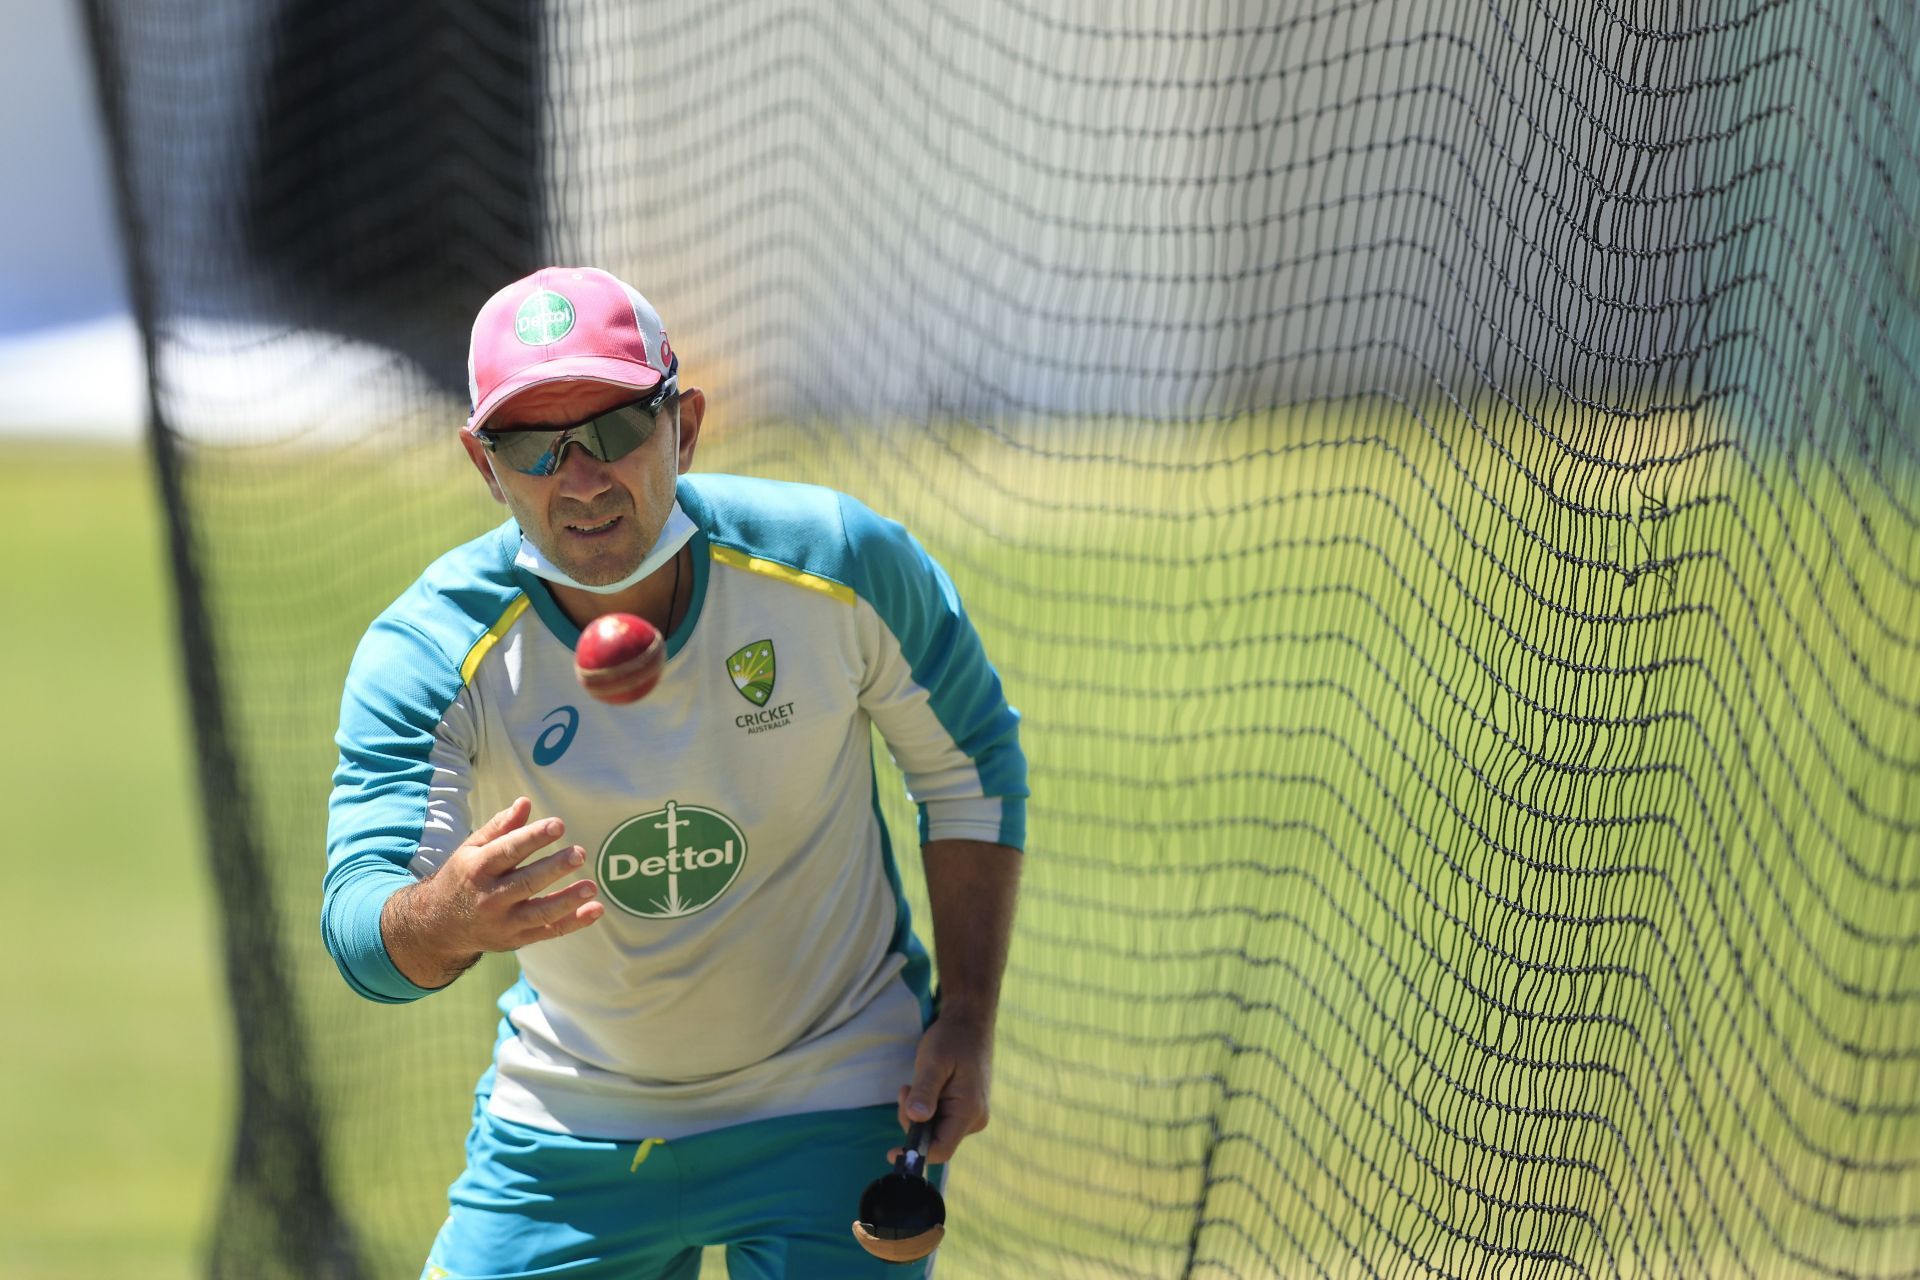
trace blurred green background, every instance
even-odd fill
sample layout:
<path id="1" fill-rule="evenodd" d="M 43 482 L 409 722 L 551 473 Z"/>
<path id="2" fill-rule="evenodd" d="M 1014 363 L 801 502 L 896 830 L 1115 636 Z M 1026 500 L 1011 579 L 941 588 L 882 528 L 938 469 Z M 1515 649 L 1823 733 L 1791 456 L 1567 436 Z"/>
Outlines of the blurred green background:
<path id="1" fill-rule="evenodd" d="M 1821 702 L 1908 661 L 1857 600 L 1899 600 L 1920 548 L 1897 520 L 1912 481 L 1727 447 L 1736 436 L 1695 419 L 1635 433 L 1634 447 L 1692 459 L 1660 473 L 1663 521 L 1607 526 L 1591 513 L 1638 510 L 1648 494 L 1599 456 L 1527 469 L 1550 445 L 1513 423 L 1508 440 L 1447 424 L 1444 447 L 1304 416 L 1173 435 L 1135 464 L 1019 453 L 929 430 L 812 446 L 815 466 L 854 477 L 880 511 L 903 511 L 955 576 L 1019 695 L 1045 812 L 1024 888 L 991 1130 L 955 1187 L 955 1205 L 984 1228 L 952 1238 L 954 1274 L 1021 1274 L 1037 1238 L 1096 1259 L 1130 1249 L 1122 1274 L 1175 1274 L 1212 1122 L 1234 1137 L 1211 1157 L 1233 1222 L 1305 1239 L 1260 1257 L 1336 1256 L 1343 1239 L 1388 1248 L 1375 1214 L 1439 1205 L 1468 1222 L 1502 1175 L 1460 1136 L 1491 1113 L 1509 1117 L 1499 1140 L 1530 1160 L 1583 1150 L 1611 1210 L 1569 1249 L 1679 1256 L 1692 1226 L 1736 1202 L 1811 1257 L 1901 1257 L 1920 1170 L 1908 1157 L 1913 1119 L 1873 1108 L 1911 1096 L 1899 981 L 1875 939 L 1912 937 L 1912 895 L 1873 891 L 1864 873 L 1898 866 L 1907 837 L 1862 821 L 1861 808 L 1904 814 L 1901 776 L 1859 764 L 1869 744 Z M 25 822 L 13 882 L 14 1045 L 0 1055 L 0 1277 L 57 1280 L 195 1276 L 230 1136 L 231 1043 L 197 817 L 157 502 L 143 453 L 0 439 L 0 502 L 11 552 L 4 761 Z M 440 1210 L 497 980 L 392 1016 L 346 992 L 307 929 L 293 938 L 294 991 L 313 1002 L 338 1187 L 377 1258 L 417 1257 Z M 310 663 L 259 640 L 229 666 L 254 717 L 295 744 L 260 761 L 284 849 L 305 846 L 339 673 L 365 612 L 300 617 Z M 315 491 L 309 457 L 271 465 L 251 457 L 214 460 L 251 537 L 227 537 L 233 623 L 296 565 L 337 503 L 390 512 L 376 485 Z M 1143 784 L 1170 787 L 1203 835 L 1219 814 L 1273 812 L 1292 825 L 1240 856 L 1218 838 L 1166 840 L 1164 824 L 1107 822 Z M 1616 822 L 1550 849 L 1566 867 L 1529 867 L 1482 830 L 1542 853 L 1535 827 L 1503 827 L 1513 795 L 1559 811 L 1671 815 L 1659 832 Z M 1470 987 L 1557 981 L 1578 1022 L 1532 1015 L 1479 1026 Z M 1698 1254 L 1702 1274 L 1767 1271 L 1773 1243 L 1741 1221 Z M 1550 695 L 1571 706 L 1643 706 L 1649 731 L 1608 721 L 1581 738 L 1518 701 Z M 1449 575 L 1487 559 L 1526 571 L 1488 591 L 1482 611 L 1426 612 L 1460 597 Z M 1548 1064 L 1561 1078 L 1490 1072 L 1469 1099 L 1446 1077 L 1492 1045 L 1506 1061 Z M 1716 1155 L 1677 1190 L 1655 1184 L 1634 1144 Z M 1585 669 L 1554 674 L 1503 633 L 1582 641 Z M 311 921 L 320 864 L 288 870 L 287 921 Z M 1537 760 L 1578 753 L 1598 779 L 1571 796 Z M 472 516 L 478 487 L 460 474 L 418 491 Z M 721 435 L 702 469 L 773 470 Z M 444 477 L 444 440 L 380 474 Z M 1166 513 L 1207 512 L 1206 536 L 1164 545 Z M 962 476 L 965 500 L 915 500 L 916 477 Z M 1466 1232 L 1430 1247 L 1467 1273 L 1481 1242 Z M 388 539 L 394 590 L 424 553 Z M 1539 475 L 1582 507 L 1526 506 Z M 1836 1041 L 1890 1057 L 1866 1081 Z M 1533 535 L 1580 558 L 1577 573 L 1528 549 Z M 364 1050 L 382 1040 L 409 1046 L 404 1072 Z M 1568 628 L 1571 607 L 1640 625 Z M 1835 1219 L 1836 1205 L 1886 1228 L 1865 1233 Z M 1540 1114 L 1541 1088 L 1580 1105 Z M 1843 793 L 1806 762 L 1846 769 Z M 1224 1113 L 1197 1110 L 1221 1079 Z M 1510 935 L 1524 964 L 1486 946 Z"/>
<path id="2" fill-rule="evenodd" d="M 12 625 L 0 630 L 0 702 L 10 731 L 0 736 L 0 762 L 12 798 L 9 891 L 10 1044 L 0 1052 L 0 1275 L 12 1280 L 169 1280 L 203 1273 L 202 1250 L 231 1133 L 231 1030 L 222 994 L 213 905 L 203 858 L 159 507 L 147 456 L 136 448 L 0 438 L 0 542 L 8 548 L 7 595 Z"/>

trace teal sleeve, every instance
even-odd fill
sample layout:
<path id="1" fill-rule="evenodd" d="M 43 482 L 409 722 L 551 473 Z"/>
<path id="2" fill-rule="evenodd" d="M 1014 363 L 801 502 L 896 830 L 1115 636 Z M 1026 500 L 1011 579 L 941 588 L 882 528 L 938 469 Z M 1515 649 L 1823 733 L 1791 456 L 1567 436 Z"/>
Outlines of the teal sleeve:
<path id="1" fill-rule="evenodd" d="M 399 972 L 386 950 L 380 927 L 381 911 L 390 895 L 415 880 L 408 866 L 418 850 L 427 818 L 436 731 L 463 686 L 459 670 L 425 634 L 397 618 L 384 616 L 372 625 L 355 656 L 347 678 L 336 742 L 339 750 L 328 814 L 328 862 L 322 890 L 321 926 L 324 941 L 347 983 L 361 996 L 384 1003 L 405 1002 L 429 993 Z"/>
<path id="2" fill-rule="evenodd" d="M 896 639 L 915 683 L 928 692 L 928 708 L 957 747 L 974 763 L 982 795 L 1000 800 L 997 843 L 1021 849 L 1026 841 L 1027 762 L 1019 741 L 1019 714 L 1006 700 L 1000 681 L 948 575 L 900 523 L 881 517 L 853 498 L 841 496 L 853 589 L 870 604 Z M 920 804 L 921 839 L 928 837 L 928 805 Z"/>

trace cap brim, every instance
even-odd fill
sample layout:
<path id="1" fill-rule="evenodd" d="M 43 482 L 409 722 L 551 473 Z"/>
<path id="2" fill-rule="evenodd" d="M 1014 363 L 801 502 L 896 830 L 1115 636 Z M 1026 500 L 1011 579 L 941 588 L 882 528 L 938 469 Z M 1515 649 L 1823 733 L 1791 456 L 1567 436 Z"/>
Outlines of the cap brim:
<path id="1" fill-rule="evenodd" d="M 517 395 L 533 387 L 569 382 L 594 382 L 639 392 L 651 391 L 661 383 L 663 376 L 657 370 L 632 360 L 608 356 L 573 355 L 558 358 L 528 368 L 501 383 L 477 407 L 467 422 L 468 430 L 479 430 L 499 410 Z"/>

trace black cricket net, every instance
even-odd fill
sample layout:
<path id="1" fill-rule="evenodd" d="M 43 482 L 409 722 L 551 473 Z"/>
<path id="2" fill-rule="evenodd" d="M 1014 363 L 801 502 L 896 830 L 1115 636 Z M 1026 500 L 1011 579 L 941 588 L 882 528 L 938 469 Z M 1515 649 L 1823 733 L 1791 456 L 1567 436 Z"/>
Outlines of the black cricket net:
<path id="1" fill-rule="evenodd" d="M 360 630 L 436 554 L 499 518 L 457 451 L 469 317 L 494 288 L 543 262 L 604 265 L 650 295 L 714 410 L 699 465 L 835 484 L 908 523 L 952 571 L 1024 717 L 1034 794 L 1023 908 L 1002 1011 L 993 1124 L 954 1166 L 942 1277 L 1920 1276 L 1920 324 L 1920 16 L 1906 3 L 1756 0 L 1722 4 L 1188 0 L 618 3 L 613 0 L 88 0 L 146 346 L 241 1059 L 238 1140 L 210 1258 L 217 1277 L 413 1276 L 442 1214 L 509 959 L 405 1009 L 360 1003 L 338 979 L 314 928 L 339 685 Z"/>

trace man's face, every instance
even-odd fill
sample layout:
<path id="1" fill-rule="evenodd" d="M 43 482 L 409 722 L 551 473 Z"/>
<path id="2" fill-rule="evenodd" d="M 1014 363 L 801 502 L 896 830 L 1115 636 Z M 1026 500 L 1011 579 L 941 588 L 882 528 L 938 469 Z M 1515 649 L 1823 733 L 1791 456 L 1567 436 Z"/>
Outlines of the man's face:
<path id="1" fill-rule="evenodd" d="M 556 566 L 582 585 L 599 586 L 617 582 L 632 572 L 657 540 L 675 501 L 675 477 L 690 465 L 703 403 L 698 389 L 688 388 L 674 405 L 661 408 L 652 435 L 622 458 L 610 463 L 600 461 L 575 444 L 567 445 L 558 471 L 547 477 L 525 475 L 492 458 L 470 434 L 461 432 L 468 454 L 487 478 L 496 498 L 509 508 L 524 535 Z M 557 383 L 527 389 L 498 411 L 486 425 L 494 433 L 527 428 L 553 429 L 577 423 L 637 398 L 633 391 L 597 383 Z"/>

